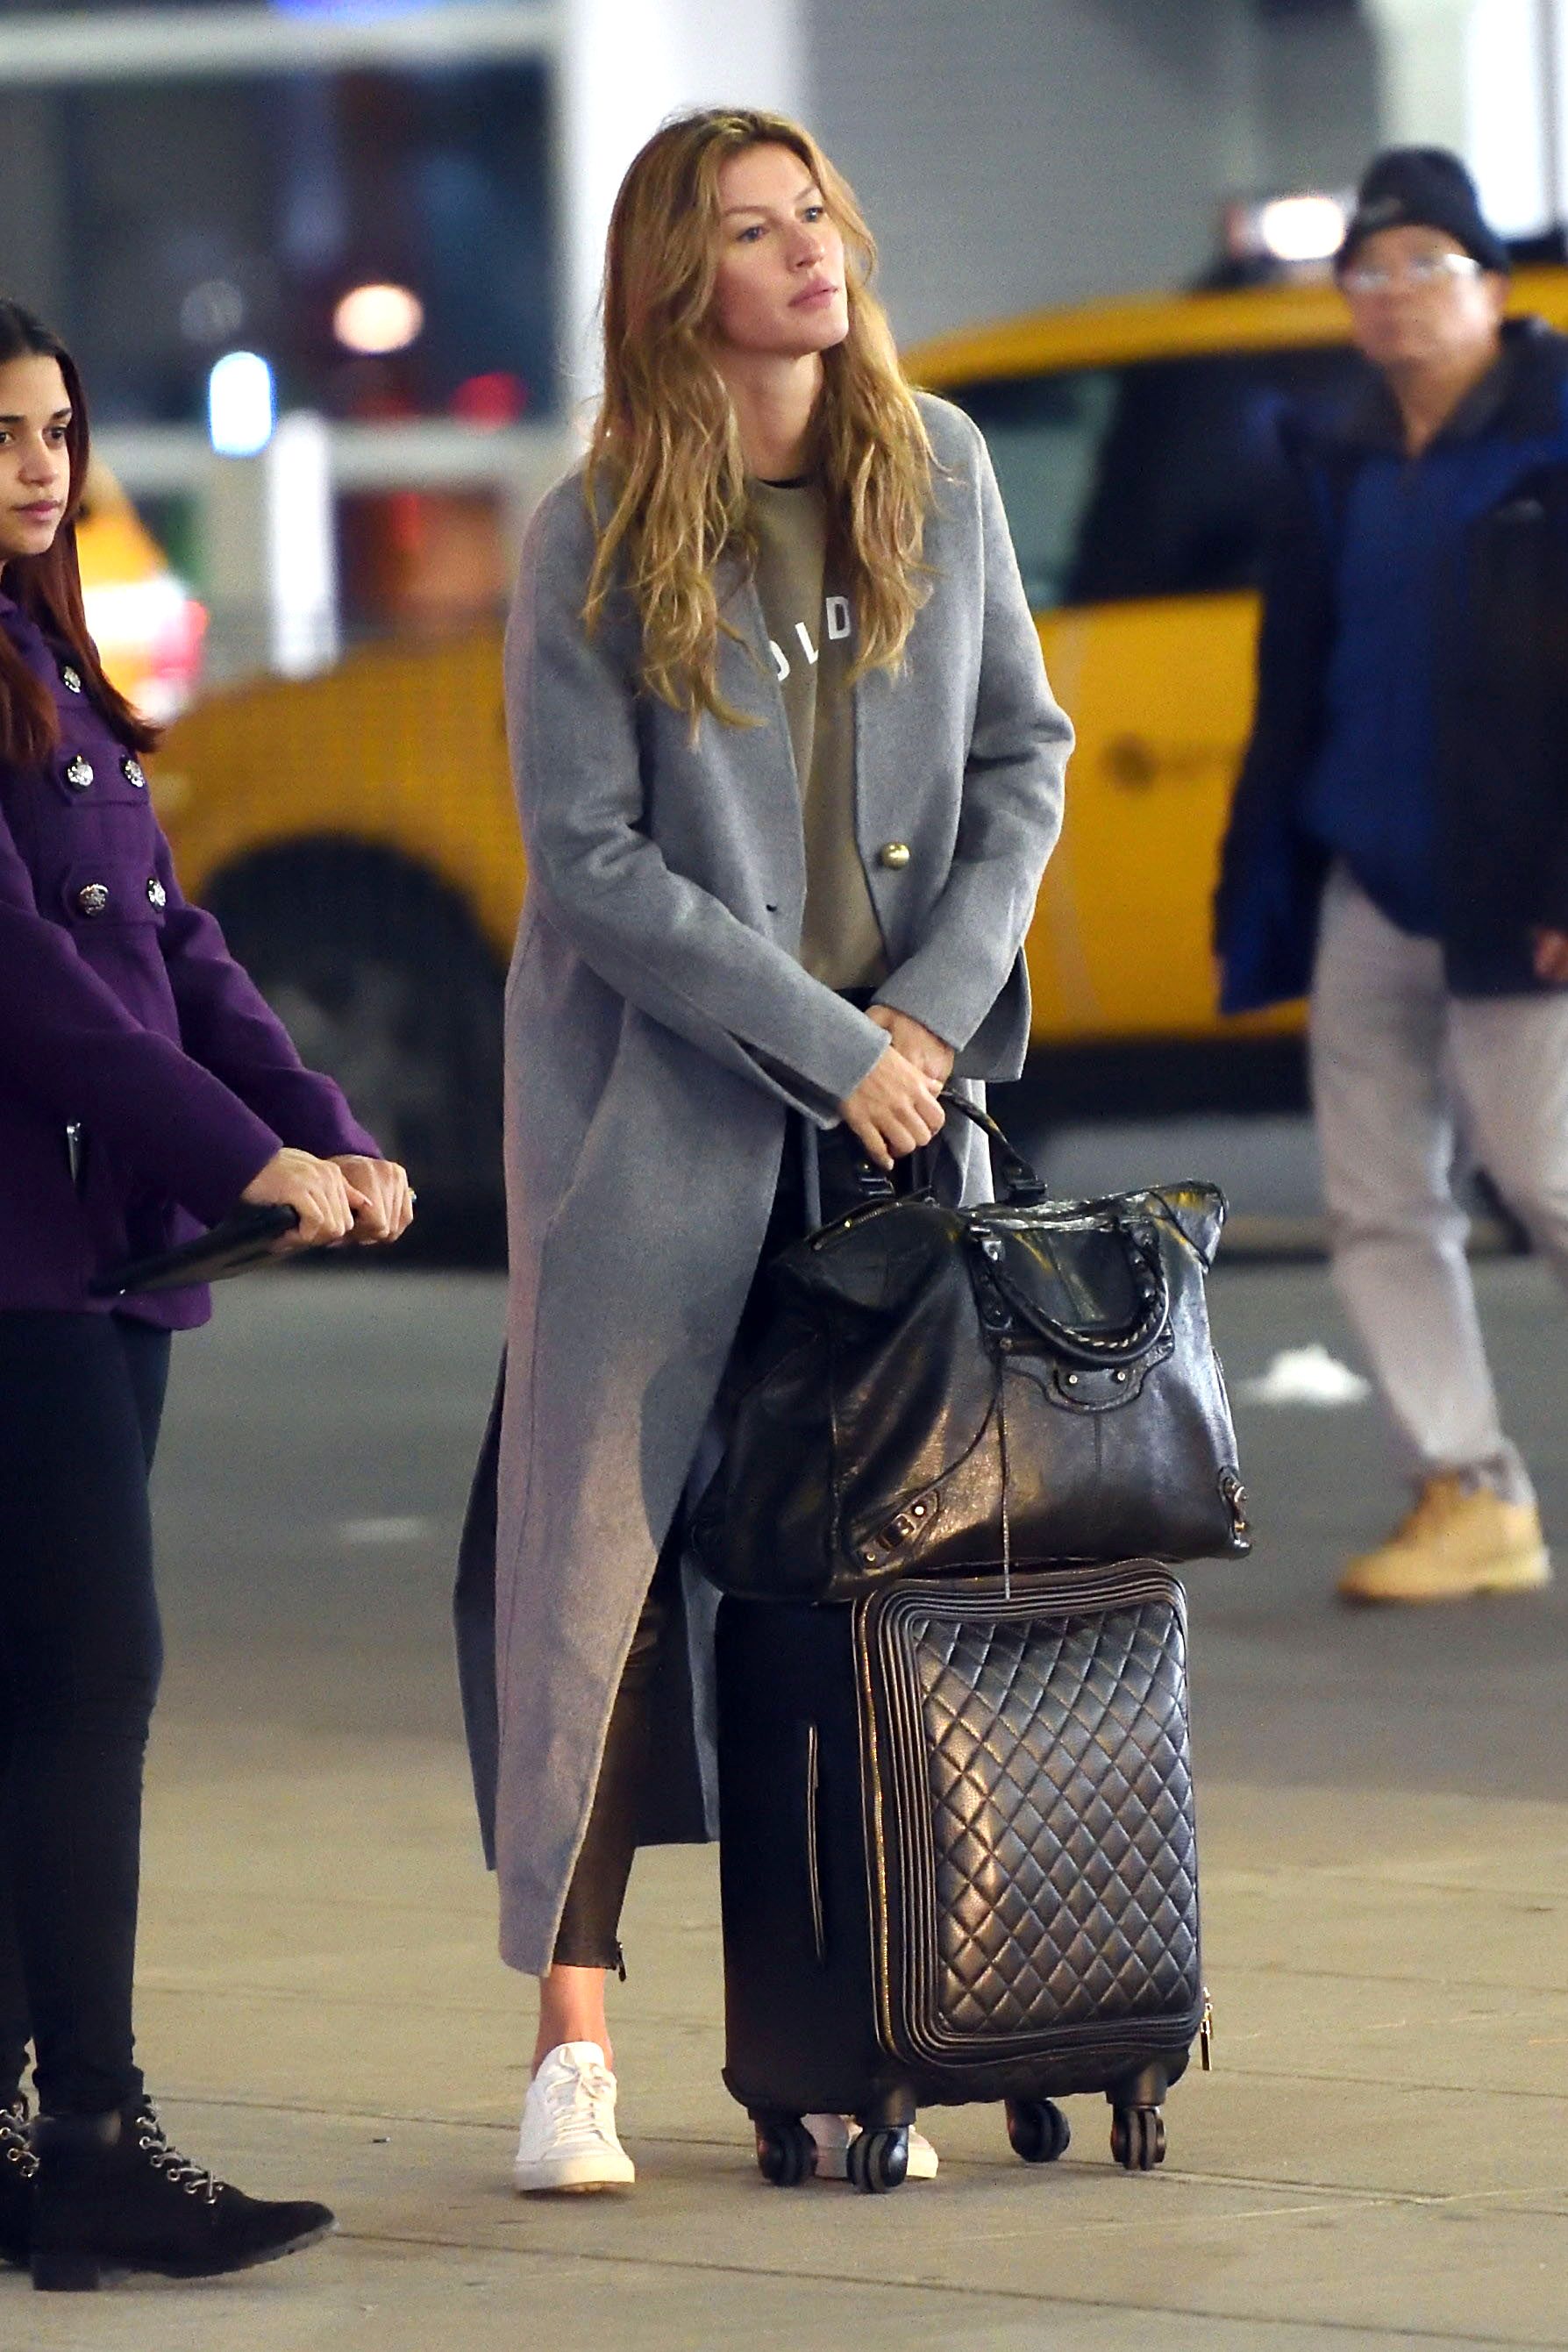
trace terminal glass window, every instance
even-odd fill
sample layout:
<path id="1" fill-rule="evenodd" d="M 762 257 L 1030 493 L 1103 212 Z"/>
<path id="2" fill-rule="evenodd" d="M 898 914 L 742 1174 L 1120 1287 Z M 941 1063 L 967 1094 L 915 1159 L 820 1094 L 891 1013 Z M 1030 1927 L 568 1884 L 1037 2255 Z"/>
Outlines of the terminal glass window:
<path id="1" fill-rule="evenodd" d="M 952 395 L 981 425 L 992 454 L 1031 604 L 1035 609 L 1243 590 L 1257 586 L 1283 472 L 1278 425 L 1287 405 L 1316 415 L 1342 406 L 1354 383 L 1357 362 L 1349 350 L 1332 346 L 1140 362 L 1121 368 L 1061 371 L 956 388 Z"/>
<path id="2" fill-rule="evenodd" d="M 497 425 L 552 409 L 555 387 L 549 87 L 538 61 L 482 61 L 319 72 L 292 69 L 166 80 L 140 78 L 0 91 L 0 215 L 26 225 L 8 259 L 10 289 L 61 328 L 81 362 L 98 420 L 112 424 L 201 422 L 212 364 L 230 349 L 255 351 L 272 365 L 280 406 L 305 406 L 347 420 L 449 415 Z"/>

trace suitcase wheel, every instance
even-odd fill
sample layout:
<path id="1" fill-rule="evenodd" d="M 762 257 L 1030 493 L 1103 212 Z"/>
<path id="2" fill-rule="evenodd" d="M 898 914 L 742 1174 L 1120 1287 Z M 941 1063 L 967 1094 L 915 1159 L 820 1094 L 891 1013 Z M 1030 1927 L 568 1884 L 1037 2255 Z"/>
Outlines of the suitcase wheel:
<path id="1" fill-rule="evenodd" d="M 797 2186 L 814 2175 L 817 2150 L 813 2137 L 798 2116 L 781 2113 L 769 2113 L 753 2116 L 757 2163 L 763 2179 L 772 2185 L 785 2188 Z"/>
<path id="2" fill-rule="evenodd" d="M 895 2128 L 878 2127 L 862 2129 L 849 2143 L 847 2159 L 848 2179 L 858 2189 L 869 2194 L 882 2193 L 900 2187 L 906 2179 L 908 2161 L 908 2129 L 902 2126 Z"/>
<path id="3" fill-rule="evenodd" d="M 1165 2134 L 1163 2115 L 1158 2107 L 1118 2107 L 1113 2110 L 1110 2141 L 1114 2161 L 1128 2170 L 1149 2170 L 1163 2163 L 1165 2154 Z"/>
<path id="4" fill-rule="evenodd" d="M 1027 2164 L 1054 2163 L 1064 2154 L 1070 2142 L 1070 2127 L 1062 2109 L 1051 2101 L 1007 2101 L 1005 2109 L 1008 2137 L 1016 2155 Z"/>

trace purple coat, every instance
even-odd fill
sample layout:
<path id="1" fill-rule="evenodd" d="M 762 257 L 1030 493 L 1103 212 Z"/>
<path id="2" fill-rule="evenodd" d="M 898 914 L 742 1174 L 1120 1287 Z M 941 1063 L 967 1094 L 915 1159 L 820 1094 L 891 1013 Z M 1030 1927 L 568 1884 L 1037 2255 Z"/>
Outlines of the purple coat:
<path id="1" fill-rule="evenodd" d="M 183 898 L 139 762 L 118 740 L 71 667 L 10 598 L 0 593 L 0 623 L 36 676 L 50 685 L 60 717 L 60 746 L 45 766 L 0 765 L 0 1309 L 93 1309 L 89 1279 L 131 1256 L 159 1250 L 217 1221 L 284 1142 L 321 1154 L 379 1151 L 331 1079 L 305 1069 L 285 1029 L 226 947 L 216 921 Z M 197 1287 L 128 1302 L 123 1310 L 168 1328 L 190 1328 L 207 1319 L 208 1293 Z M 75 1152 L 67 1131 L 81 1129 Z"/>

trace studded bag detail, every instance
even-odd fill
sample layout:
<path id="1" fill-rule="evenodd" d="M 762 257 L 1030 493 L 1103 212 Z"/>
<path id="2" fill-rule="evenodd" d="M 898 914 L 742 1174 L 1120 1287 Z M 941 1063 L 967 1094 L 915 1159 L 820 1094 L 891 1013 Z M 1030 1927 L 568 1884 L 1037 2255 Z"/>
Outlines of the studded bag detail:
<path id="1" fill-rule="evenodd" d="M 984 1127 L 996 1146 L 1001 1201 L 963 1210 L 924 1192 L 898 1198 L 868 1168 L 866 1202 L 780 1253 L 766 1273 L 772 1308 L 752 1361 L 731 1368 L 725 1454 L 692 1518 L 695 1557 L 720 1589 L 752 1599 L 842 1601 L 904 1575 L 1011 1573 L 1015 1562 L 1098 1562 L 1144 1555 L 1174 1560 L 1246 1553 L 1250 1541 L 1231 1415 L 1208 1324 L 1204 1283 L 1225 1220 L 1224 1196 L 1207 1184 L 1172 1186 L 1092 1202 L 1056 1202 L 991 1119 L 952 1094 L 943 1104 Z"/>

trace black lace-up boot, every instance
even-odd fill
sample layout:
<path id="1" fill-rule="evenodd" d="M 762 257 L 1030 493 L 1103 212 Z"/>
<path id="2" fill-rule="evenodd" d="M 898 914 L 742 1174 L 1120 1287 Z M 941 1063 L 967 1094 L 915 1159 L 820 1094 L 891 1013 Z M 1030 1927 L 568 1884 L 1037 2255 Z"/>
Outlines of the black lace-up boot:
<path id="1" fill-rule="evenodd" d="M 27 2133 L 26 2101 L 19 2096 L 11 2105 L 0 2110 L 0 2262 L 23 2268 L 29 2263 L 32 2241 L 33 2181 L 38 2167 Z"/>
<path id="2" fill-rule="evenodd" d="M 146 2270 L 175 2277 L 204 2277 L 250 2267 L 300 2249 L 333 2229 L 333 2215 L 320 2203 L 255 2200 L 189 2160 L 171 2145 L 150 2102 L 143 2099 L 125 2108 L 91 2118 L 41 2117 L 33 2131 L 36 2155 L 31 2265 L 36 2288 L 59 2290 L 96 2289 L 105 2270 Z"/>

